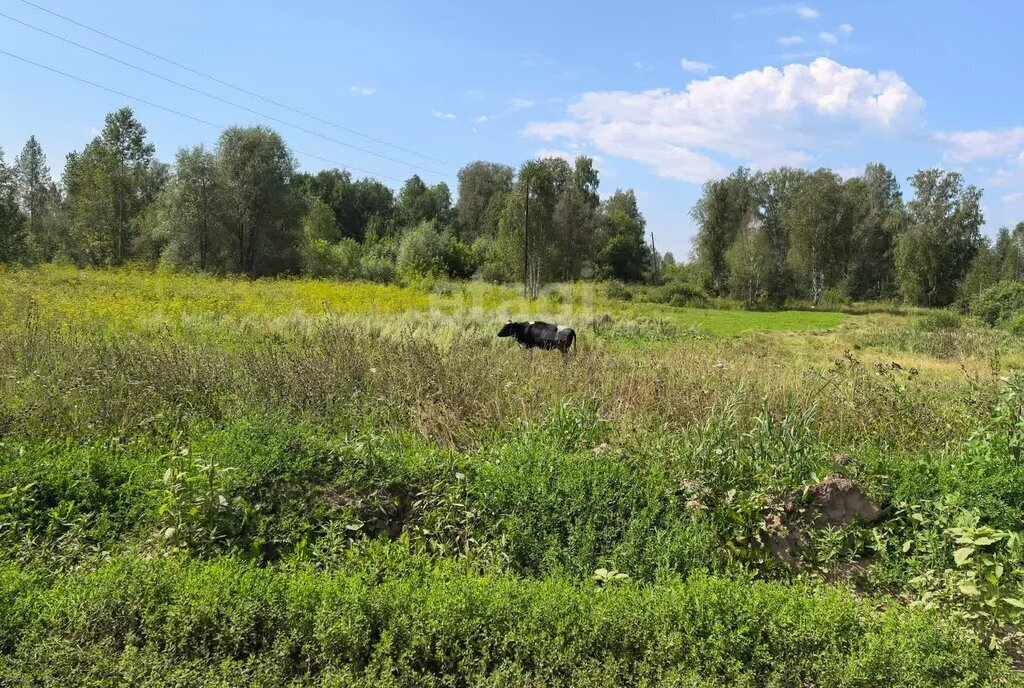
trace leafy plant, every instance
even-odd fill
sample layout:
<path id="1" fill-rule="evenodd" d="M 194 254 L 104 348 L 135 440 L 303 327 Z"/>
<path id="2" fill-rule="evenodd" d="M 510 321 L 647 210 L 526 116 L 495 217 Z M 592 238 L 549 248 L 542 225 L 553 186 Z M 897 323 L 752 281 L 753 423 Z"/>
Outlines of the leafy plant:
<path id="1" fill-rule="evenodd" d="M 171 550 L 196 548 L 207 549 L 230 535 L 234 529 L 237 514 L 224 489 L 224 478 L 233 468 L 219 466 L 214 459 L 202 459 L 192 454 L 188 445 L 166 454 L 162 458 L 166 466 L 159 485 L 155 490 L 159 505 L 157 509 L 158 522 L 157 541 Z"/>
<path id="2" fill-rule="evenodd" d="M 597 568 L 594 572 L 593 578 L 603 590 L 609 586 L 625 582 L 631 577 L 627 574 L 616 569 Z"/>
<path id="3" fill-rule="evenodd" d="M 909 581 L 910 585 L 922 591 L 914 603 L 928 608 L 947 607 L 955 610 L 985 632 L 993 649 L 1004 643 L 1018 641 L 1022 635 L 1017 632 L 1007 632 L 1008 624 L 1018 624 L 1024 616 L 1024 602 L 1021 598 L 1021 586 L 1024 582 L 1024 570 L 1021 566 L 1024 542 L 1018 533 L 1004 531 L 979 524 L 979 514 L 968 509 L 960 513 L 953 527 L 945 528 L 941 544 L 953 560 L 942 569 L 930 568 Z M 909 541 L 902 548 L 908 554 L 912 548 Z"/>

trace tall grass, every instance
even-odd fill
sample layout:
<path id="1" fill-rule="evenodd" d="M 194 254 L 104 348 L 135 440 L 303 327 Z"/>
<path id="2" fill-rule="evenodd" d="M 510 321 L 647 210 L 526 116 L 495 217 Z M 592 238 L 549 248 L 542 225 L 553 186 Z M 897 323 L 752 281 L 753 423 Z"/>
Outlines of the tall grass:
<path id="1" fill-rule="evenodd" d="M 893 317 L 727 313 L 597 300 L 578 284 L 556 287 L 523 315 L 573 323 L 581 337 L 573 355 L 523 350 L 493 335 L 519 297 L 502 287 L 450 284 L 388 288 L 292 280 L 250 282 L 137 271 L 44 270 L 0 273 L 0 356 L 0 669 L 0 684 L 89 685 L 878 685 L 1013 685 L 1004 647 L 1017 647 L 1024 555 L 1011 536 L 1023 523 L 1021 378 L 998 378 L 997 343 L 969 322 L 892 321 Z M 852 480 L 883 507 L 880 522 L 818 527 L 808 511 L 807 489 L 836 472 Z M 773 555 L 774 522 L 802 534 L 791 562 Z M 950 365 L 938 337 L 949 337 L 962 371 Z M 970 536 L 978 551 L 965 560 L 959 539 Z"/>

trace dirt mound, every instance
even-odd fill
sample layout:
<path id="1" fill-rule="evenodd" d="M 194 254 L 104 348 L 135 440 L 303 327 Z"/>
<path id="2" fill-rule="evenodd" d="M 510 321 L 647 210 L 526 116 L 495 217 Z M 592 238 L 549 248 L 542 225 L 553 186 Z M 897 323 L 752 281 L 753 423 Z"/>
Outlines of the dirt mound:
<path id="1" fill-rule="evenodd" d="M 882 511 L 878 504 L 872 502 L 850 479 L 834 473 L 807 490 L 808 504 L 807 511 L 816 527 L 847 525 L 852 522 L 873 523 L 881 519 Z"/>
<path id="2" fill-rule="evenodd" d="M 792 492 L 785 501 L 781 511 L 768 511 L 765 515 L 764 528 L 768 535 L 765 545 L 769 552 L 780 561 L 793 565 L 799 565 L 797 551 L 809 543 L 808 535 L 810 531 L 846 525 L 856 522 L 869 524 L 879 521 L 883 512 L 879 505 L 868 498 L 853 481 L 839 474 L 833 474 L 803 491 Z"/>

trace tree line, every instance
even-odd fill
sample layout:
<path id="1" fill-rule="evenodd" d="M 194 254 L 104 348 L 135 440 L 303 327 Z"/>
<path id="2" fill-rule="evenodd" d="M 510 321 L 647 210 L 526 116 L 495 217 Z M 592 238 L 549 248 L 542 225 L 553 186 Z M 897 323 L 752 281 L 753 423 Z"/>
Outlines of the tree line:
<path id="1" fill-rule="evenodd" d="M 397 192 L 373 178 L 356 179 L 341 169 L 303 173 L 279 133 L 262 126 L 225 129 L 212 150 L 202 145 L 179 149 L 171 166 L 158 160 L 146 130 L 129 107 L 108 114 L 102 131 L 80 151 L 68 154 L 60 181 L 53 181 L 40 143 L 32 136 L 9 166 L 0 151 L 0 262 L 29 264 L 54 260 L 98 267 L 136 261 L 254 277 L 287 274 L 387 282 L 427 275 L 541 283 L 586 278 L 685 283 L 711 296 L 731 296 L 747 304 L 780 305 L 793 298 L 817 304 L 825 297 L 846 300 L 898 299 L 928 307 L 963 303 L 998 280 L 1024 280 L 1024 223 L 1001 229 L 994 243 L 982 237 L 981 190 L 965 183 L 960 173 L 928 168 L 909 177 L 914 198 L 905 202 L 895 175 L 880 162 L 867 165 L 862 175 L 845 180 L 829 169 L 810 171 L 785 167 L 754 173 L 745 168 L 706 184 L 691 214 L 698 227 L 691 264 L 673 268 L 671 255 L 660 256 L 646 241 L 645 222 L 633 190 L 619 190 L 601 200 L 598 173 L 590 157 L 531 159 L 518 168 L 479 160 L 459 169 L 456 201 L 446 183 L 430 185 L 414 174 Z"/>
<path id="2" fill-rule="evenodd" d="M 844 180 L 830 169 L 807 171 L 786 167 L 756 172 L 741 167 L 725 178 L 708 182 L 691 215 L 699 227 L 694 248 L 694 271 L 699 282 L 711 295 L 729 295 L 748 303 L 781 303 L 790 298 L 806 299 L 816 306 L 826 294 L 845 300 L 899 299 L 922 306 L 947 306 L 956 302 L 967 303 L 972 297 L 998 280 L 1023 278 L 1024 222 L 1011 231 L 1002 227 L 994 244 L 982 236 L 981 190 L 965 183 L 960 173 L 933 169 L 920 170 L 908 179 L 914 197 L 905 203 L 896 176 L 882 163 L 870 163 L 861 175 Z"/>
<path id="3" fill-rule="evenodd" d="M 304 174 L 278 132 L 261 126 L 225 129 L 213 150 L 201 145 L 179 149 L 172 166 L 158 160 L 146 130 L 129 107 L 106 115 L 104 129 L 81 150 L 68 155 L 60 182 L 52 180 L 43 150 L 33 135 L 10 166 L 0 150 L 0 262 L 29 264 L 56 260 L 91 266 L 121 265 L 129 261 L 159 262 L 199 270 L 260 276 L 289 274 L 383 281 L 429 275 L 517 282 L 527 275 L 536 282 L 594 277 L 638 281 L 651 273 L 656 260 L 645 239 L 645 223 L 632 190 L 618 190 L 602 202 L 598 192 L 600 178 L 590 158 L 579 156 L 573 163 L 557 158 L 526 161 L 519 169 L 480 160 L 459 170 L 457 201 L 446 183 L 430 185 L 414 174 L 397 193 L 381 182 L 336 169 Z"/>

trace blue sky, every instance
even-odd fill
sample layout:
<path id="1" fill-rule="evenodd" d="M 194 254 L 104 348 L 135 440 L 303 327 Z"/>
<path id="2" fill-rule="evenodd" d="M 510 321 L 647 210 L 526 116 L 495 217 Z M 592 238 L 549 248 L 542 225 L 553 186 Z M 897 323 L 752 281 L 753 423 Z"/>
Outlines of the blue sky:
<path id="1" fill-rule="evenodd" d="M 757 168 L 783 163 L 830 167 L 847 176 L 874 160 L 884 161 L 903 179 L 922 166 L 963 171 L 968 181 L 985 189 L 986 233 L 1024 219 L 1024 51 L 1018 49 L 1024 2 L 894 2 L 722 3 L 700 2 L 358 2 L 101 2 L 32 0 L 47 8 L 289 106 L 392 144 L 368 140 L 198 77 L 61 20 L 19 0 L 0 0 L 1 13 L 308 130 L 301 131 L 148 76 L 0 17 L 0 49 L 219 125 L 265 123 L 280 130 L 305 170 L 345 164 L 365 170 L 393 185 L 412 174 L 453 186 L 458 166 L 477 158 L 514 164 L 539 154 L 595 156 L 603 193 L 632 186 L 660 247 L 685 256 L 695 228 L 688 215 L 705 179 L 744 164 Z M 82 148 L 102 125 L 104 113 L 127 103 L 134 108 L 166 162 L 180 146 L 217 141 L 218 129 L 67 79 L 0 54 L 0 143 L 9 162 L 30 134 L 38 136 L 56 174 L 67 152 Z"/>

